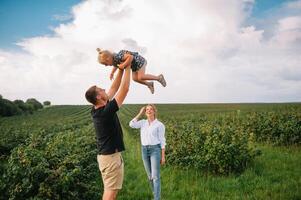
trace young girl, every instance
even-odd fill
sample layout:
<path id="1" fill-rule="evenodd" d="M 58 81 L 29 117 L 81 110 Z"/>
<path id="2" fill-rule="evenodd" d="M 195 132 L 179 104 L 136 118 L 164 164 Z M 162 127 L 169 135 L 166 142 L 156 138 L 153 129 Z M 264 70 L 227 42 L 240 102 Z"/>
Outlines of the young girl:
<path id="1" fill-rule="evenodd" d="M 149 80 L 155 80 L 159 82 L 164 87 L 166 87 L 166 82 L 163 75 L 161 74 L 157 76 L 156 76 L 149 74 L 145 74 L 145 70 L 147 62 L 145 58 L 140 55 L 136 52 L 126 51 L 128 50 L 122 50 L 117 53 L 117 54 L 106 50 L 102 50 L 98 48 L 97 47 L 98 54 L 99 52 L 98 59 L 99 63 L 104 65 L 107 66 L 113 66 L 110 76 L 111 81 L 112 80 L 114 76 L 114 74 L 117 69 L 117 68 L 124 69 L 129 66 L 131 66 L 132 72 L 132 76 L 133 80 L 139 83 L 146 85 L 150 90 L 153 95 L 154 91 L 154 82 Z"/>

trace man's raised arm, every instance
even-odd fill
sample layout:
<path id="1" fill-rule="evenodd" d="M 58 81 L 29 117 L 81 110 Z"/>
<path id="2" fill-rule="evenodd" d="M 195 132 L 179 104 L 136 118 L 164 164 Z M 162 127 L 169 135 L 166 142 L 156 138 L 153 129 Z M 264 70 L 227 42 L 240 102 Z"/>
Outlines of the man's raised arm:
<path id="1" fill-rule="evenodd" d="M 125 98 L 126 97 L 129 90 L 131 75 L 131 69 L 129 65 L 124 71 L 125 71 L 124 73 L 120 87 L 115 97 L 115 99 L 118 105 L 118 107 L 122 107 L 120 106 L 122 105 Z"/>
<path id="2" fill-rule="evenodd" d="M 108 92 L 108 95 L 110 100 L 114 97 L 120 86 L 121 81 L 123 73 L 124 70 L 120 70 L 119 68 L 117 75 L 110 88 Z"/>

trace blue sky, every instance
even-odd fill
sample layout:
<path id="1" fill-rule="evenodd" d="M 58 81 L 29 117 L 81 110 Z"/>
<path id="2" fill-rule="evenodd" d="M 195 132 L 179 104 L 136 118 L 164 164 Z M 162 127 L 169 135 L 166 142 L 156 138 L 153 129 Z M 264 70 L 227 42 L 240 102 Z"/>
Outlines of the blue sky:
<path id="1" fill-rule="evenodd" d="M 71 9 L 72 6 L 80 2 L 80 0 L 8 0 L 0 0 L 0 48 L 5 49 L 15 49 L 18 47 L 14 44 L 19 41 L 23 38 L 33 37 L 47 35 L 52 34 L 51 27 L 55 27 L 61 23 L 66 23 L 72 19 L 63 20 L 59 20 L 55 19 L 54 15 L 65 16 L 70 15 Z M 288 2 L 288 0 L 256 0 L 252 12 L 252 18 L 258 18 L 265 17 L 269 11 L 276 8 L 280 6 L 285 2 Z"/>
<path id="2" fill-rule="evenodd" d="M 265 14 L 267 14 L 267 12 L 280 6 L 284 3 L 286 2 L 293 1 L 291 0 L 255 0 L 255 3 L 252 12 L 252 16 L 255 17 L 264 17 Z"/>
<path id="3" fill-rule="evenodd" d="M 52 32 L 50 27 L 55 27 L 63 22 L 65 23 L 72 19 L 70 19 L 61 21 L 57 19 L 55 19 L 55 15 L 64 16 L 70 15 L 71 7 L 76 4 L 80 2 L 80 0 L 16 0 L 0 0 L 0 47 L 4 49 L 16 48 L 17 47 L 13 44 L 23 38 L 39 36 L 51 34 Z"/>

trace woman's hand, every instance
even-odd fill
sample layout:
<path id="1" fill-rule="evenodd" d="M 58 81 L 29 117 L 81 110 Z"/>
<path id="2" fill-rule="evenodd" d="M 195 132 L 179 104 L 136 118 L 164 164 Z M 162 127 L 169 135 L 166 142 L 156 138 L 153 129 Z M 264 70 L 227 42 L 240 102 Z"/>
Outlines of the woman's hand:
<path id="1" fill-rule="evenodd" d="M 146 107 L 144 106 L 140 109 L 139 114 L 139 115 L 143 115 L 145 113 Z"/>
<path id="2" fill-rule="evenodd" d="M 138 114 L 137 115 L 136 117 L 135 115 L 135 119 L 138 120 L 145 112 L 146 106 L 143 106 L 140 110 Z"/>
<path id="3" fill-rule="evenodd" d="M 165 148 L 162 148 L 161 151 L 161 157 L 160 164 L 163 165 L 166 163 L 165 156 Z"/>
<path id="4" fill-rule="evenodd" d="M 163 165 L 166 163 L 165 156 L 163 156 L 160 161 L 160 164 Z"/>

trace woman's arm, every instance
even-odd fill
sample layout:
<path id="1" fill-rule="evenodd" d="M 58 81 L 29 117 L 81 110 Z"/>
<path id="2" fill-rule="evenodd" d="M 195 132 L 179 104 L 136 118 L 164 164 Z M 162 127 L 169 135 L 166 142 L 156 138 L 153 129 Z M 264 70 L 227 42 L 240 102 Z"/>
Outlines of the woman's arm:
<path id="1" fill-rule="evenodd" d="M 161 160 L 160 161 L 161 165 L 164 165 L 166 161 L 165 158 L 165 148 L 162 148 L 161 151 Z"/>
<path id="2" fill-rule="evenodd" d="M 144 105 L 140 110 L 138 114 L 133 118 L 136 119 L 138 120 L 145 112 L 146 107 Z"/>
<path id="3" fill-rule="evenodd" d="M 129 126 L 132 128 L 141 128 L 142 123 L 140 119 L 140 121 L 137 120 L 145 113 L 145 107 L 142 107 L 137 115 L 130 121 Z"/>
<path id="4" fill-rule="evenodd" d="M 165 164 L 165 148 L 166 144 L 165 133 L 165 127 L 162 123 L 159 129 L 159 139 L 161 147 L 161 162 L 160 160 L 161 165 Z"/>

